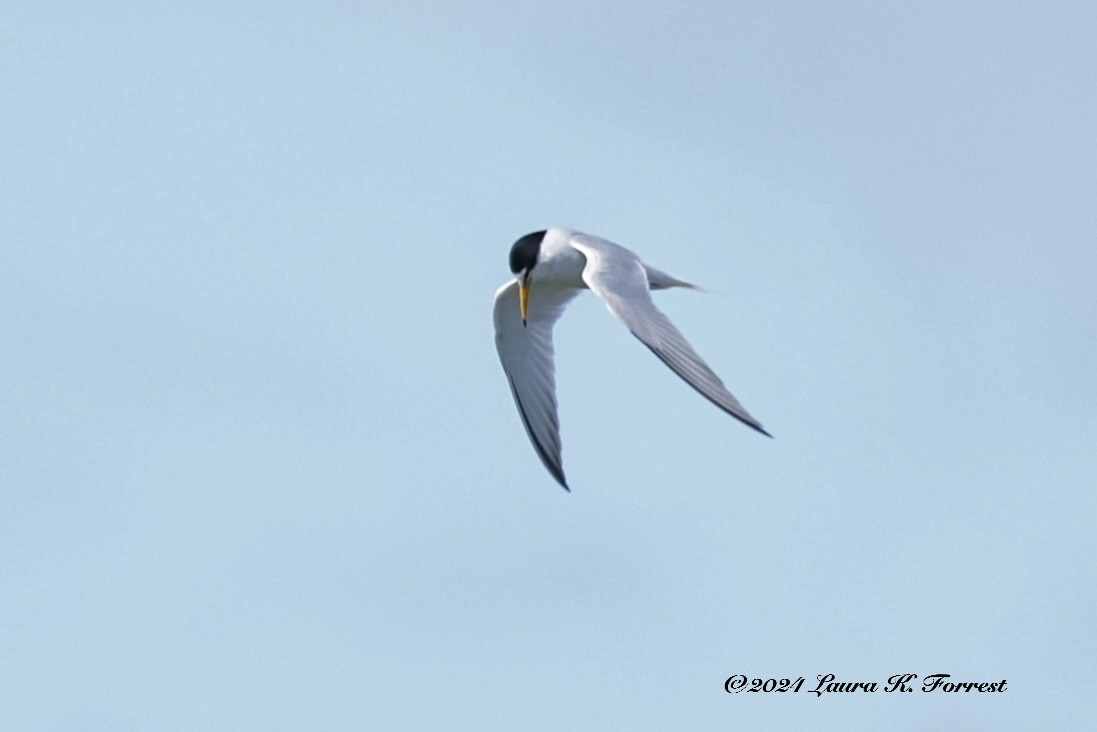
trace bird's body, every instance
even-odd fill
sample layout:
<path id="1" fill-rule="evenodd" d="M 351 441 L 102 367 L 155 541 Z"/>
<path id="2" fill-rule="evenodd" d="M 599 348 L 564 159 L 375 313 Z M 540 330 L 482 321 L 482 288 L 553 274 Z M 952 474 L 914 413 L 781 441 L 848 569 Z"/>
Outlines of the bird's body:
<path id="1" fill-rule="evenodd" d="M 635 253 L 612 242 L 569 229 L 555 228 L 523 236 L 512 247 L 509 264 L 516 278 L 500 287 L 495 295 L 494 316 L 497 349 L 524 426 L 545 467 L 564 488 L 568 489 L 561 462 L 561 447 L 555 395 L 552 328 L 570 300 L 584 289 L 592 289 L 605 303 L 608 309 L 665 363 L 695 389 L 727 413 L 766 435 L 764 428 L 738 402 L 651 299 L 650 290 L 693 286 L 643 262 Z"/>

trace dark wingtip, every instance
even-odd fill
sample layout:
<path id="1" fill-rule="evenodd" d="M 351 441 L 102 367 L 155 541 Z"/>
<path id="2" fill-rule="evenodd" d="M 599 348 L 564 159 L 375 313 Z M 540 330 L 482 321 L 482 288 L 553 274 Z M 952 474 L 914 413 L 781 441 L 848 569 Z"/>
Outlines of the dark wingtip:
<path id="1" fill-rule="evenodd" d="M 660 349 L 648 343 L 634 331 L 629 331 L 654 354 L 692 388 L 723 411 L 752 429 L 772 439 L 776 439 L 752 418 L 745 418 L 724 406 L 707 394 L 698 386 L 688 379 L 681 369 Z"/>
<path id="2" fill-rule="evenodd" d="M 553 465 L 550 468 L 546 462 L 546 467 L 549 467 L 549 471 L 556 482 L 566 491 L 570 493 L 571 491 L 561 466 Z"/>
<path id="3" fill-rule="evenodd" d="M 751 427 L 756 431 L 769 438 L 774 439 L 773 435 L 771 434 L 760 425 L 755 423 L 747 422 L 745 420 L 741 420 L 746 424 Z"/>
<path id="4" fill-rule="evenodd" d="M 771 433 L 770 433 L 759 424 L 751 419 L 745 419 L 736 414 L 725 409 L 724 411 L 739 421 L 753 430 L 771 439 L 775 439 Z"/>

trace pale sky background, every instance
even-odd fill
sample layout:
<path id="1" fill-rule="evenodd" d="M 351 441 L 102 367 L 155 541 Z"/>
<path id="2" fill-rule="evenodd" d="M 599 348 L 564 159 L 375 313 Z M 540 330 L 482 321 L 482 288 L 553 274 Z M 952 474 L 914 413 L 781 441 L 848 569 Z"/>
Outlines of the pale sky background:
<path id="1" fill-rule="evenodd" d="M 0 20 L 0 730 L 541 729 L 1080 729 L 1097 724 L 1092 686 L 1097 670 L 1097 19 L 1095 3 L 544 3 L 88 3 L 6 1 Z M 658 302 L 776 440 L 756 435 L 696 396 L 586 294 L 558 324 L 559 395 L 570 496 L 554 484 L 527 442 L 495 355 L 489 310 L 516 237 L 554 224 L 617 240 L 658 266 L 714 291 L 659 293 Z M 728 675 L 879 681 L 902 672 L 1009 683 L 1005 694 L 724 694 Z"/>

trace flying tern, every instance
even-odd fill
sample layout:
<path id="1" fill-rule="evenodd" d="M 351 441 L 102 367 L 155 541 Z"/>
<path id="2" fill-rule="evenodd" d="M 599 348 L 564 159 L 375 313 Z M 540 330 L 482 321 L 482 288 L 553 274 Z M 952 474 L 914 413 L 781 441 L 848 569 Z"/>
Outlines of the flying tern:
<path id="1" fill-rule="evenodd" d="M 566 490 L 570 490 L 563 472 L 555 387 L 552 329 L 569 302 L 584 289 L 589 289 L 601 298 L 610 312 L 673 371 L 716 406 L 758 432 L 770 436 L 730 392 L 666 316 L 655 306 L 649 291 L 677 287 L 699 289 L 695 285 L 676 278 L 642 261 L 635 253 L 613 242 L 566 228 L 553 228 L 520 237 L 511 248 L 509 262 L 514 278 L 496 290 L 494 302 L 494 326 L 498 353 L 524 426 L 537 453 L 550 474 Z"/>

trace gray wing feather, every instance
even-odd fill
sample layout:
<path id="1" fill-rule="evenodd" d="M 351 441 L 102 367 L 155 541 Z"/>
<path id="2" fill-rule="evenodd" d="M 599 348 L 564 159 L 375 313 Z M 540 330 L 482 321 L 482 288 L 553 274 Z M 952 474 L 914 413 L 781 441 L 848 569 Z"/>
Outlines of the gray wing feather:
<path id="1" fill-rule="evenodd" d="M 494 320 L 497 350 L 523 424 L 540 459 L 551 474 L 565 489 L 569 490 L 562 466 L 562 453 L 555 393 L 553 327 L 568 303 L 580 291 L 573 288 L 536 287 L 531 291 L 529 317 L 524 327 L 519 312 L 517 282 L 511 281 L 496 292 L 494 304 Z"/>
<path id="2" fill-rule="evenodd" d="M 627 326 L 631 332 L 670 368 L 698 392 L 725 412 L 763 434 L 770 435 L 727 389 L 721 380 L 695 351 L 677 328 L 655 305 L 650 294 L 648 277 L 643 263 L 634 253 L 611 242 L 587 235 L 577 234 L 571 238 L 572 245 L 587 257 L 587 264 L 582 275 L 585 282 L 605 303 L 610 312 Z"/>

